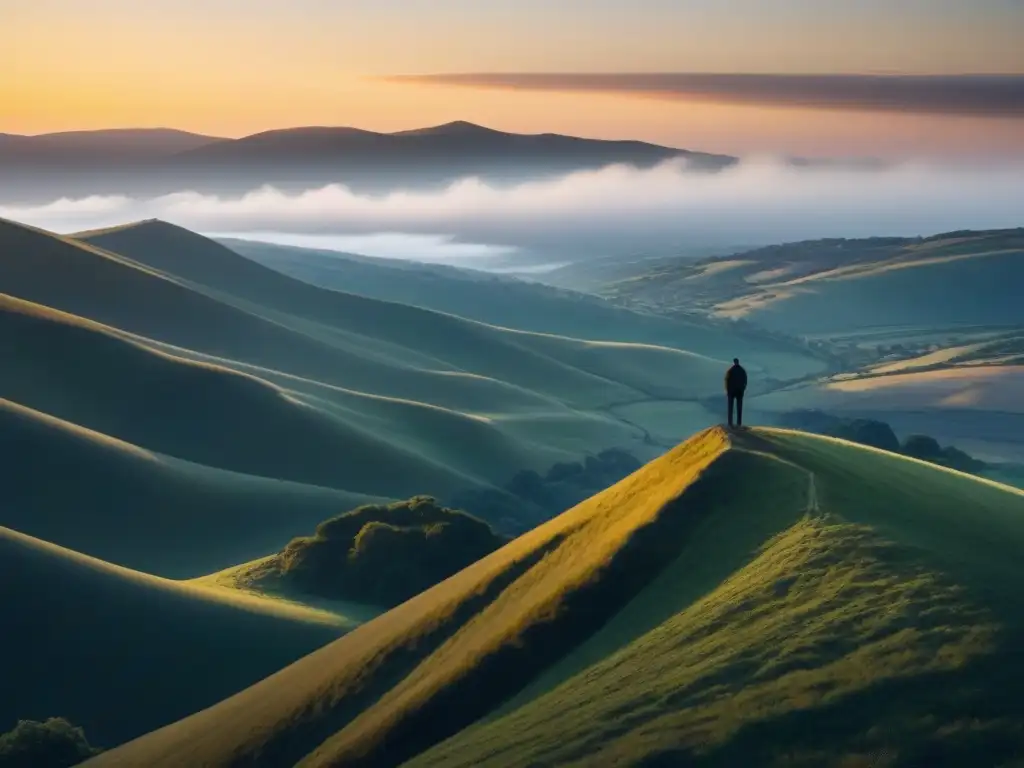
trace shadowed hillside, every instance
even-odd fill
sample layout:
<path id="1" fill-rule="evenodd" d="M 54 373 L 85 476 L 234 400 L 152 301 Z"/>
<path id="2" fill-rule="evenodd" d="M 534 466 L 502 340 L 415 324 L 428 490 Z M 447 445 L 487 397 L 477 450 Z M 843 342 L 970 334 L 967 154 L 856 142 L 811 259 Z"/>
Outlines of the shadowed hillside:
<path id="1" fill-rule="evenodd" d="M 949 470 L 834 439 L 778 430 L 753 430 L 731 435 L 718 428 L 705 431 L 617 484 L 321 650 L 218 705 L 89 761 L 88 766 L 223 764 L 324 766 L 739 765 L 756 756 L 763 765 L 847 765 L 884 753 L 890 766 L 963 765 L 968 755 L 984 754 L 998 764 L 1019 755 L 1024 744 L 1017 684 L 1024 676 L 1016 651 L 1023 637 L 1018 554 L 1024 543 L 1024 493 Z"/>
<path id="2" fill-rule="evenodd" d="M 4 462 L 2 524 L 117 563 L 175 578 L 197 576 L 276 549 L 293 536 L 339 510 L 372 500 L 358 494 L 224 471 L 165 457 L 140 447 L 4 400 L 0 400 L 0 456 Z"/>
<path id="3" fill-rule="evenodd" d="M 67 768 L 78 764 L 88 757 L 99 753 L 103 750 L 90 744 L 82 728 L 74 725 L 63 718 L 49 718 L 45 721 L 19 720 L 16 726 L 6 733 L 0 734 L 0 768 Z"/>
<path id="4" fill-rule="evenodd" d="M 223 367 L 195 362 L 154 351 L 106 327 L 0 295 L 0 340 L 7 354 L 7 364 L 0 373 L 0 396 L 55 417 L 168 456 L 233 471 L 382 496 L 389 492 L 411 494 L 429 482 L 440 483 L 446 469 L 290 398 L 287 393 L 259 379 Z M 466 483 L 449 470 L 449 477 L 440 490 L 447 492 Z M 398 477 L 383 478 L 373 465 L 383 461 Z"/>
<path id="5" fill-rule="evenodd" d="M 803 347 L 748 330 L 740 334 L 729 324 L 718 324 L 693 318 L 680 319 L 624 309 L 598 297 L 499 275 L 437 265 L 418 264 L 392 259 L 373 259 L 326 251 L 242 240 L 221 241 L 235 251 L 262 264 L 315 285 L 446 312 L 498 326 L 596 340 L 651 343 L 719 357 L 728 349 L 731 355 L 743 355 L 776 378 L 794 377 L 823 368 Z M 116 242 L 107 241 L 107 246 L 117 251 Z"/>
<path id="6" fill-rule="evenodd" d="M 112 565 L 0 527 L 0 609 L 5 627 L 0 639 L 3 662 L 4 693 L 0 698 L 0 724 L 13 726 L 16 719 L 41 720 L 58 714 L 83 727 L 94 744 L 113 745 L 198 710 L 264 677 L 342 634 L 354 624 L 339 616 L 282 602 L 165 580 Z M 76 511 L 87 515 L 87 506 Z"/>
<path id="7" fill-rule="evenodd" d="M 720 328 L 678 323 L 678 349 L 587 343 L 552 334 L 556 329 L 546 328 L 543 333 L 514 333 L 438 312 L 430 312 L 411 306 L 316 287 L 259 265 L 210 240 L 170 224 L 156 221 L 105 231 L 80 234 L 79 238 L 109 249 L 202 288 L 215 291 L 218 298 L 242 306 L 254 306 L 288 316 L 274 318 L 289 324 L 288 318 L 296 318 L 353 331 L 382 343 L 396 344 L 405 349 L 414 349 L 436 362 L 467 368 L 511 384 L 568 398 L 574 390 L 610 392 L 601 382 L 619 380 L 639 391 L 667 389 L 656 372 L 645 370 L 648 366 L 672 366 L 676 374 L 693 379 L 702 358 L 680 352 L 721 353 L 734 338 L 728 340 Z M 621 372 L 609 375 L 608 366 L 617 366 L 625 354 L 637 356 L 644 367 L 623 381 Z M 706 386 L 709 382 L 699 378 L 691 383 Z M 557 364 L 568 359 L 572 367 Z M 660 319 L 650 318 L 656 326 Z"/>
<path id="8" fill-rule="evenodd" d="M 654 453 L 646 428 L 618 411 L 619 405 L 669 398 L 699 408 L 699 397 L 719 389 L 723 362 L 684 350 L 635 343 L 588 342 L 564 336 L 507 330 L 442 313 L 319 288 L 275 272 L 186 230 L 155 221 L 88 235 L 123 252 L 0 221 L 0 334 L 7 356 L 0 372 L 0 418 L 8 425 L 1 440 L 15 470 L 5 483 L 10 499 L 0 523 L 104 559 L 168 576 L 194 576 L 267 555 L 329 516 L 364 502 L 431 494 L 447 505 L 469 493 L 503 495 L 499 521 L 507 534 L 533 526 L 542 512 L 529 500 L 516 510 L 499 488 L 519 471 L 542 471 L 620 446 L 646 459 Z M 87 522 L 73 512 L 86 502 L 94 512 Z M 752 388 L 767 379 L 752 365 Z"/>

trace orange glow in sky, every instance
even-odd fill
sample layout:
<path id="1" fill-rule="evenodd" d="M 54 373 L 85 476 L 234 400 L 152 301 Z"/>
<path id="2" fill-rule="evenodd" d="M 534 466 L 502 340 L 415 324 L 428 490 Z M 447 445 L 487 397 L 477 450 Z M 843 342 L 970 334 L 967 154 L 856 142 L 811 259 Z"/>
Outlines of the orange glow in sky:
<path id="1" fill-rule="evenodd" d="M 388 82 L 379 75 L 449 72 L 584 71 L 1024 73 L 1024 4 L 1002 0 L 954 3 L 949 0 L 808 4 L 797 0 L 721 3 L 656 0 L 613 1 L 466 0 L 349 2 L 242 0 L 32 0 L 0 0 L 0 132 L 27 133 L 118 127 L 170 127 L 223 136 L 238 136 L 273 128 L 306 125 L 349 125 L 378 130 L 398 130 L 462 119 L 516 132 L 552 131 L 601 138 L 632 138 L 709 151 L 892 156 L 909 153 L 1024 154 L 1024 122 L 1020 119 L 857 112 L 642 97 L 626 94 L 521 91 Z"/>

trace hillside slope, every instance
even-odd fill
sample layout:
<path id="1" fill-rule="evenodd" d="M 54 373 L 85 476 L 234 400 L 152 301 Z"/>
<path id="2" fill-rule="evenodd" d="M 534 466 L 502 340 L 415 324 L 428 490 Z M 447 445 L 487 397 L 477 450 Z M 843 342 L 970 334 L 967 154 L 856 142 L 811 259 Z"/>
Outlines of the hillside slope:
<path id="1" fill-rule="evenodd" d="M 219 366 L 195 362 L 153 350 L 107 327 L 0 294 L 0 340 L 7 351 L 7 364 L 0 373 L 0 397 L 158 453 L 222 469 L 375 495 L 410 494 L 431 479 L 446 486 L 446 492 L 461 485 L 456 473 L 288 397 L 287 392 L 260 379 Z M 384 482 L 371 465 L 382 460 L 401 476 Z"/>
<path id="2" fill-rule="evenodd" d="M 824 367 L 801 346 L 749 331 L 741 333 L 727 325 L 692 318 L 673 318 L 626 309 L 594 296 L 485 272 L 385 259 L 360 258 L 334 252 L 236 239 L 224 239 L 219 242 L 248 258 L 314 285 L 441 311 L 503 327 L 562 335 L 589 340 L 651 343 L 717 357 L 738 355 L 765 369 L 767 374 L 780 379 L 804 375 Z M 107 247 L 117 250 L 116 243 L 108 241 Z"/>
<path id="3" fill-rule="evenodd" d="M 764 765 L 837 765 L 885 754 L 889 765 L 962 764 L 970 753 L 1007 761 L 1024 747 L 1017 685 L 1024 677 L 1016 650 L 1023 638 L 1018 555 L 1024 543 L 1024 493 L 952 471 L 836 440 L 776 430 L 754 430 L 731 435 L 718 428 L 702 433 L 607 490 L 518 539 L 440 584 L 234 697 L 86 763 L 92 767 L 141 765 L 464 766 L 591 765 L 737 765 L 756 754 Z"/>
<path id="4" fill-rule="evenodd" d="M 790 343 L 735 329 L 728 323 L 669 319 L 618 310 L 600 302 L 509 281 L 493 283 L 494 291 L 502 295 L 504 283 L 521 286 L 513 307 L 506 299 L 483 302 L 496 307 L 493 313 L 480 312 L 481 299 L 471 299 L 469 305 L 448 299 L 474 296 L 491 282 L 485 278 L 448 281 L 440 271 L 381 266 L 363 258 L 360 268 L 388 275 L 375 277 L 378 287 L 392 283 L 394 289 L 366 292 L 453 311 L 476 311 L 480 319 L 493 319 L 507 309 L 509 326 L 529 314 L 537 327 L 573 328 L 592 337 L 622 339 L 616 343 L 596 342 L 543 333 L 509 331 L 443 314 L 312 286 L 251 263 L 210 240 L 162 222 L 152 221 L 79 236 L 105 245 L 259 313 L 272 305 L 275 321 L 308 334 L 336 322 L 344 311 L 345 342 L 352 344 L 364 333 L 376 338 L 359 341 L 358 353 L 386 343 L 388 361 L 409 360 L 415 371 L 364 371 L 366 359 L 348 361 L 344 386 L 485 415 L 516 438 L 532 439 L 536 455 L 551 455 L 551 448 L 562 448 L 577 430 L 593 436 L 606 431 L 609 441 L 623 445 L 623 427 L 646 445 L 669 422 L 680 424 L 670 432 L 677 438 L 714 423 L 695 393 L 719 394 L 723 357 L 740 354 L 752 375 L 752 391 L 821 370 L 824 364 L 811 353 Z M 292 390 L 304 388 L 317 397 L 337 399 L 338 391 L 309 386 L 308 381 L 271 379 Z M 435 301 L 416 275 L 435 275 L 452 289 Z M 573 406 L 575 414 L 558 409 L 552 400 Z M 435 450 L 436 441 L 425 438 L 424 449 Z M 579 417 L 581 407 L 591 411 L 585 422 Z M 453 377 L 468 371 L 488 376 Z M 649 343 L 664 337 L 664 347 Z M 327 340 L 338 345 L 339 333 Z"/>
<path id="5" fill-rule="evenodd" d="M 339 636 L 353 625 L 340 617 L 291 604 L 165 580 L 112 565 L 5 528 L 0 528 L 0 608 L 5 626 L 0 641 L 4 662 L 0 721 L 6 725 L 17 720 L 63 716 L 84 727 L 94 743 L 110 746 L 196 711 L 256 681 Z"/>
<path id="6" fill-rule="evenodd" d="M 559 462 L 576 462 L 611 447 L 623 447 L 646 459 L 656 452 L 646 428 L 618 410 L 620 405 L 670 399 L 693 409 L 698 428 L 709 422 L 699 398 L 719 390 L 724 362 L 684 350 L 634 343 L 591 342 L 555 335 L 508 330 L 434 311 L 318 288 L 254 263 L 205 238 L 158 221 L 89 235 L 124 252 L 0 221 L 0 338 L 7 358 L 0 370 L 0 416 L 10 472 L 0 524 L 127 566 L 167 576 L 195 576 L 267 555 L 321 520 L 366 501 L 430 494 L 447 504 L 466 492 L 496 492 L 506 500 L 499 522 L 507 534 L 529 529 L 548 513 L 501 492 L 521 469 L 543 472 Z M 87 521 L 75 512 L 87 500 L 94 512 Z M 765 377 L 752 365 L 753 387 Z"/>
<path id="7" fill-rule="evenodd" d="M 414 348 L 422 355 L 461 368 L 471 365 L 476 372 L 519 386 L 565 398 L 578 391 L 609 392 L 603 367 L 596 358 L 593 365 L 582 365 L 578 356 L 571 368 L 555 364 L 565 355 L 585 350 L 591 357 L 605 359 L 595 351 L 611 348 L 579 343 L 578 339 L 558 335 L 542 319 L 534 333 L 516 333 L 402 303 L 383 301 L 314 286 L 253 262 L 208 239 L 178 227 L 156 220 L 111 230 L 81 234 L 76 237 L 115 252 L 217 294 L 219 298 L 346 330 L 407 349 Z M 693 376 L 683 365 L 696 366 L 698 357 L 679 354 L 681 350 L 706 356 L 730 348 L 737 340 L 718 327 L 669 323 L 676 331 L 676 349 L 643 347 L 646 366 L 672 367 L 674 376 Z M 627 385 L 644 391 L 659 388 L 660 375 L 651 370 L 640 379 L 631 379 Z M 654 327 L 662 323 L 659 318 L 649 318 Z M 634 314 L 626 312 L 626 328 Z M 646 341 L 626 338 L 621 341 Z"/>
<path id="8" fill-rule="evenodd" d="M 954 232 L 919 238 L 886 238 L 817 240 L 777 245 L 723 257 L 660 266 L 644 274 L 606 286 L 604 293 L 631 303 L 664 307 L 698 306 L 715 315 L 746 319 L 769 329 L 793 334 L 844 334 L 887 327 L 940 329 L 979 325 L 1020 325 L 1023 321 L 1013 287 L 1024 281 L 1024 229 Z"/>
<path id="9" fill-rule="evenodd" d="M 229 472 L 167 457 L 112 437 L 5 400 L 0 400 L 0 454 L 4 462 L 0 524 L 110 561 L 169 577 L 185 578 L 213 571 L 275 550 L 293 536 L 325 518 L 376 497 Z"/>

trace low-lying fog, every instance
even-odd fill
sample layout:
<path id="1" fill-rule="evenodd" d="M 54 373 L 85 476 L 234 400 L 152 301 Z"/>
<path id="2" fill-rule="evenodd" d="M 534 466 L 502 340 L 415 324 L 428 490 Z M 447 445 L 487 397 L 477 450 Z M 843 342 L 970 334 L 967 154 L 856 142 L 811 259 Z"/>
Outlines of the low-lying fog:
<path id="1" fill-rule="evenodd" d="M 969 168 L 907 163 L 883 168 L 797 167 L 772 158 L 749 160 L 714 174 L 688 172 L 682 162 L 672 161 L 647 171 L 621 165 L 501 189 L 469 177 L 435 193 L 395 191 L 385 195 L 357 195 L 339 183 L 290 195 L 266 186 L 234 199 L 185 191 L 147 200 L 112 195 L 56 200 L 46 205 L 0 205 L 0 216 L 64 233 L 155 217 L 213 236 L 230 236 L 382 256 L 487 267 L 518 261 L 553 262 L 594 255 L 720 245 L 750 245 L 824 237 L 909 236 L 964 229 L 1024 226 L 1024 166 Z"/>

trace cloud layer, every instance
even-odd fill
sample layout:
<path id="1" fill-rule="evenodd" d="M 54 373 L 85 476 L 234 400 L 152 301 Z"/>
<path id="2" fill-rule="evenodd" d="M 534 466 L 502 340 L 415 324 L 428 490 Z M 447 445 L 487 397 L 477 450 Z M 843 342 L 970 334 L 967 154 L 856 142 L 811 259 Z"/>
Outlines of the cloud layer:
<path id="1" fill-rule="evenodd" d="M 688 173 L 683 162 L 673 161 L 649 170 L 618 166 L 502 188 L 466 178 L 436 193 L 395 192 L 381 196 L 359 195 L 338 184 L 290 195 L 266 186 L 241 197 L 227 198 L 183 192 L 144 201 L 116 196 L 58 200 L 46 205 L 0 207 L 0 216 L 64 233 L 147 218 L 160 218 L 204 233 L 286 238 L 340 236 L 358 245 L 358 235 L 400 233 L 428 236 L 419 246 L 409 240 L 410 257 L 431 260 L 492 255 L 502 252 L 471 245 L 477 243 L 536 250 L 548 260 L 687 246 L 757 244 L 832 236 L 915 235 L 969 228 L 998 228 L 1024 225 L 1024 167 L 952 168 L 916 164 L 877 169 L 795 167 L 770 159 L 745 161 L 718 174 Z M 391 239 L 385 252 L 370 255 L 402 256 L 401 241 Z"/>
<path id="2" fill-rule="evenodd" d="M 929 75 L 923 76 L 842 74 L 828 75 L 672 73 L 469 73 L 455 74 L 393 76 L 386 79 L 395 82 L 416 82 L 442 85 L 539 91 L 625 93 L 675 99 L 688 99 L 768 106 L 791 106 L 868 111 L 890 111 L 935 114 L 1024 118 L 1024 75 Z"/>

